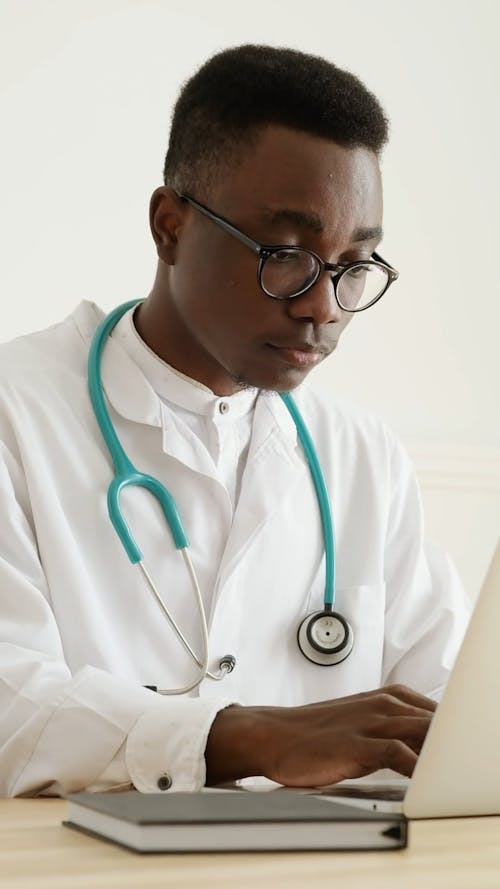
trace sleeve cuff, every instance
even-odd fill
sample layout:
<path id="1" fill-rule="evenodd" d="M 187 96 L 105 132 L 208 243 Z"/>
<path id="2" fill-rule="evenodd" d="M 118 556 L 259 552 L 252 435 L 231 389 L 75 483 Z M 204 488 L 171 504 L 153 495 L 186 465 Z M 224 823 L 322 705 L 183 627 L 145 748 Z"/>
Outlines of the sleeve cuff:
<path id="1" fill-rule="evenodd" d="M 189 792 L 199 790 L 205 783 L 206 775 L 204 754 L 208 736 L 213 721 L 220 710 L 235 703 L 231 700 L 207 700 L 198 698 L 168 699 L 158 696 L 152 705 L 139 718 L 130 732 L 125 746 L 125 760 L 130 779 L 137 790 L 146 793 L 159 792 L 168 790 Z"/>

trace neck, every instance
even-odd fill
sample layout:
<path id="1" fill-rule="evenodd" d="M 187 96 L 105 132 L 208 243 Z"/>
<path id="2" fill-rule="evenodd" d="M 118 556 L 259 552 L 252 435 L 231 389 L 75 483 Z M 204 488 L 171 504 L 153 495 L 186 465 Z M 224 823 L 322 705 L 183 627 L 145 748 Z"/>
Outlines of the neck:
<path id="1" fill-rule="evenodd" d="M 159 267 L 152 290 L 144 302 L 139 305 L 134 314 L 133 321 L 139 336 L 158 357 L 175 369 L 206 386 L 218 396 L 230 396 L 245 387 L 241 383 L 231 380 L 223 370 L 208 353 L 204 352 L 199 343 L 194 343 L 179 314 L 175 302 L 171 297 L 168 285 L 161 268 Z"/>

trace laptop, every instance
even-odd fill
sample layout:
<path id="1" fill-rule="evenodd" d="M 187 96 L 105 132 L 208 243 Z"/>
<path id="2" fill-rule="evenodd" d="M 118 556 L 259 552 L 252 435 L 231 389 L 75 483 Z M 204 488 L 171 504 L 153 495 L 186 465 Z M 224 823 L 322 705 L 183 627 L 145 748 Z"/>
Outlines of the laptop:
<path id="1" fill-rule="evenodd" d="M 333 800 L 370 808 L 375 811 L 401 811 L 411 819 L 440 817 L 500 815 L 500 541 L 497 546 L 442 699 L 435 713 L 421 751 L 411 780 L 394 775 L 396 780 L 387 785 L 378 775 L 346 782 L 318 791 L 309 791 Z"/>

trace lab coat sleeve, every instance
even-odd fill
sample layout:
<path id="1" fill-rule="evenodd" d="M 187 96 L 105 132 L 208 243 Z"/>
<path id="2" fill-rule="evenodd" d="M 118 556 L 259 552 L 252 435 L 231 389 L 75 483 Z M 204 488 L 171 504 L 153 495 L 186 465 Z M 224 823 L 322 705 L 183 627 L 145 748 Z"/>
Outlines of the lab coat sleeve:
<path id="1" fill-rule="evenodd" d="M 0 795 L 5 796 L 55 794 L 89 788 L 107 789 L 132 785 L 143 791 L 153 792 L 164 788 L 170 783 L 160 778 L 168 775 L 172 790 L 196 790 L 205 783 L 204 749 L 209 730 L 216 713 L 232 701 L 206 701 L 198 699 L 168 699 L 89 665 L 72 675 L 65 661 L 63 648 L 50 604 L 50 592 L 38 554 L 36 542 L 29 518 L 29 501 L 22 468 L 3 442 L 0 446 L 0 501 L 2 505 L 2 520 L 0 524 L 0 740 Z"/>
<path id="2" fill-rule="evenodd" d="M 449 557 L 438 548 L 425 542 L 421 500 L 418 484 L 410 459 L 398 443 L 394 443 L 391 462 L 391 497 L 386 538 L 385 563 L 386 595 L 386 617 L 383 670 L 384 684 L 403 683 L 437 700 L 441 697 L 463 637 L 471 611 L 471 606 L 456 570 Z"/>

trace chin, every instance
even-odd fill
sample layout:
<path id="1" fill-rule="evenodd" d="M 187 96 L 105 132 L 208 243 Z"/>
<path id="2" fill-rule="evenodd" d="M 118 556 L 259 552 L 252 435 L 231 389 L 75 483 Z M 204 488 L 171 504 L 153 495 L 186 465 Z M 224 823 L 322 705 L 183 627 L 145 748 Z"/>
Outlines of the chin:
<path id="1" fill-rule="evenodd" d="M 285 373 L 275 374 L 247 374 L 243 373 L 239 374 L 233 378 L 240 389 L 255 390 L 262 392 L 267 392 L 273 394 L 291 392 L 307 379 L 308 373 L 290 370 Z"/>

